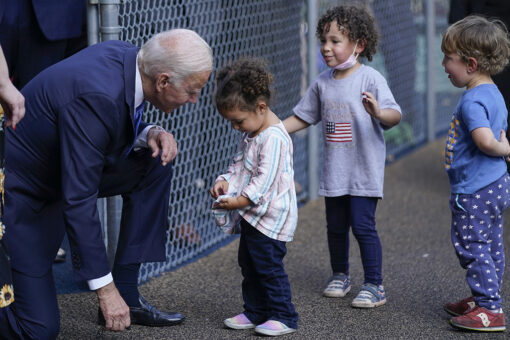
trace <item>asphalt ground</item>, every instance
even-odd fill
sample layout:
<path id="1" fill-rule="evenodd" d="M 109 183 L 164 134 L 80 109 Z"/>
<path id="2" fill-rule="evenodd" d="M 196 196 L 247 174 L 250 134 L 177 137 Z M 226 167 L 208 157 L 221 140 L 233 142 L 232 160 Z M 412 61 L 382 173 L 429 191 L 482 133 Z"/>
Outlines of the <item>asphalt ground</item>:
<path id="1" fill-rule="evenodd" d="M 371 310 L 353 309 L 350 304 L 363 282 L 363 272 L 357 243 L 351 234 L 351 273 L 353 288 L 345 298 L 324 298 L 321 293 L 327 278 L 331 275 L 327 247 L 323 198 L 306 203 L 299 211 L 299 222 L 293 242 L 289 243 L 285 264 L 292 288 L 293 302 L 300 317 L 298 332 L 281 337 L 286 339 L 503 339 L 510 336 L 510 329 L 504 333 L 471 333 L 456 330 L 449 325 L 449 316 L 441 309 L 444 303 L 461 299 L 471 295 L 464 279 L 465 272 L 459 265 L 450 241 L 450 213 L 448 205 L 449 191 L 448 180 L 443 167 L 443 155 L 444 139 L 439 139 L 386 166 L 385 197 L 379 203 L 377 213 L 377 227 L 383 246 L 383 277 L 388 301 L 386 305 Z M 140 287 L 142 295 L 160 310 L 182 312 L 187 318 L 180 326 L 154 328 L 133 325 L 130 330 L 118 333 L 105 331 L 96 324 L 97 299 L 94 293 L 59 294 L 59 304 L 61 311 L 61 339 L 261 339 L 251 330 L 232 330 L 224 328 L 222 320 L 242 312 L 241 275 L 237 262 L 238 238 L 226 246 L 186 266 L 165 274 Z M 502 289 L 503 307 L 510 314 L 510 286 L 507 273 Z M 506 249 L 510 249 L 510 236 L 507 230 L 504 240 Z M 505 215 L 505 230 L 510 222 L 508 211 Z"/>

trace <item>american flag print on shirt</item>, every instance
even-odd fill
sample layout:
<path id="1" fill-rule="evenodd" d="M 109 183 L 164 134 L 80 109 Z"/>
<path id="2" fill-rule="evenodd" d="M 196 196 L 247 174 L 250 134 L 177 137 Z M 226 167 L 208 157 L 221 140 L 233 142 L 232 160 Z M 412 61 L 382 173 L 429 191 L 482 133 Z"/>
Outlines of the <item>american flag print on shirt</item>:
<path id="1" fill-rule="evenodd" d="M 331 142 L 352 142 L 352 132 L 351 123 L 343 123 L 328 121 L 326 124 L 326 141 Z"/>

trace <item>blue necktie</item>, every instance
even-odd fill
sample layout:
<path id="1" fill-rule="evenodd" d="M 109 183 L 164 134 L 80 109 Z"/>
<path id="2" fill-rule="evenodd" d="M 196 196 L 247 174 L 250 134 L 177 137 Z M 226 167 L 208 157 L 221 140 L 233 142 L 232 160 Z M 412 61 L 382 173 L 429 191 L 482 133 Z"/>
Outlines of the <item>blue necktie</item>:
<path id="1" fill-rule="evenodd" d="M 130 153 L 133 148 L 138 135 L 138 132 L 142 117 L 144 108 L 145 101 L 144 101 L 136 108 L 134 116 L 134 128 L 135 126 L 134 133 L 134 139 L 132 144 L 127 153 L 128 154 Z"/>

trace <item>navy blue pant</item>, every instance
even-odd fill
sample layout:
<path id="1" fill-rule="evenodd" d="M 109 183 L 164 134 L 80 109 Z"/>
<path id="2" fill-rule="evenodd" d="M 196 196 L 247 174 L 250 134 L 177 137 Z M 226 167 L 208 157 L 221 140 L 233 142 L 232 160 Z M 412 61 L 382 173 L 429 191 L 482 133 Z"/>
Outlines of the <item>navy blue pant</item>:
<path id="1" fill-rule="evenodd" d="M 17 0 L 8 2 L 3 10 L 3 16 L 0 16 L 0 41 L 7 63 L 9 70 L 9 76 L 13 77 L 13 83 L 19 90 L 34 77 L 43 70 L 82 49 L 87 47 L 87 40 L 85 26 L 83 29 L 82 36 L 74 38 L 50 41 L 44 35 L 39 26 L 32 4 L 32 0 Z"/>
<path id="2" fill-rule="evenodd" d="M 268 320 L 274 320 L 279 321 L 292 328 L 297 329 L 298 316 L 291 301 L 291 290 L 287 275 L 284 270 L 283 259 L 286 253 L 286 242 L 271 239 L 257 230 L 243 219 L 241 223 L 241 234 L 238 255 L 238 262 L 241 268 L 243 277 L 242 292 L 244 303 L 244 313 L 253 324 L 261 324 Z"/>
<path id="3" fill-rule="evenodd" d="M 131 154 L 129 158 L 120 161 L 113 167 L 105 170 L 99 190 L 100 196 L 122 194 L 124 199 L 120 234 L 117 248 L 116 263 L 123 264 L 165 260 L 165 247 L 171 174 L 171 164 L 164 167 L 160 164 L 160 158 L 152 159 L 149 151 L 137 155 Z M 0 339 L 55 339 L 60 331 L 59 313 L 51 266 L 63 236 L 63 224 L 56 218 L 54 223 L 45 223 L 51 232 L 55 232 L 55 241 L 51 244 L 46 244 L 33 255 L 34 249 L 26 249 L 26 254 L 39 257 L 43 256 L 44 263 L 49 269 L 42 275 L 34 275 L 22 272 L 24 268 L 12 268 L 15 301 L 8 308 L 0 308 Z M 18 235 L 15 228 L 9 229 L 10 224 L 6 220 L 9 251 L 15 246 L 24 247 L 23 235 Z M 57 216 L 57 210 L 62 214 L 58 203 L 51 205 L 53 209 L 51 217 Z M 31 208 L 28 206 L 23 209 L 28 216 Z M 44 210 L 37 216 L 40 220 L 45 214 Z M 26 224 L 34 217 L 26 216 Z M 26 241 L 34 235 L 25 235 Z"/>
<path id="4" fill-rule="evenodd" d="M 510 204 L 510 176 L 506 173 L 502 178 L 472 194 L 452 194 L 450 198 L 450 206 L 452 214 L 451 235 L 452 242 L 461 265 L 466 271 L 466 279 L 470 288 L 476 304 L 487 309 L 497 309 L 501 307 L 501 298 L 500 291 L 504 273 L 505 262 L 503 234 L 503 214 Z"/>
<path id="5" fill-rule="evenodd" d="M 372 197 L 363 197 L 346 195 L 338 197 L 325 197 L 327 228 L 328 244 L 330 255 L 331 266 L 334 273 L 341 272 L 349 275 L 349 231 L 352 226 L 352 231 L 359 244 L 361 257 L 365 275 L 364 283 L 371 283 L 377 285 L 382 284 L 382 249 L 380 240 L 375 225 L 375 214 L 378 198 Z"/>

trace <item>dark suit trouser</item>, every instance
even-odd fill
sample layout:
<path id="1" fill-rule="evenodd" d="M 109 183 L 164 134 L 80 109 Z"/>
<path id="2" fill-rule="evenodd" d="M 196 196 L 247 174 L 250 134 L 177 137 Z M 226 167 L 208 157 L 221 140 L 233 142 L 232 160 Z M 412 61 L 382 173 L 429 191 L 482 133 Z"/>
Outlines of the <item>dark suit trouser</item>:
<path id="1" fill-rule="evenodd" d="M 16 87 L 20 89 L 41 71 L 78 51 L 87 46 L 87 42 L 85 33 L 81 37 L 51 41 L 46 38 L 40 28 L 35 15 L 31 0 L 16 0 L 9 2 L 0 18 L 0 41 L 9 69 L 9 75 L 13 78 L 13 82 Z"/>
<path id="2" fill-rule="evenodd" d="M 153 160 L 149 151 L 128 157 L 112 167 L 105 169 L 99 191 L 99 196 L 106 196 L 122 194 L 124 201 L 119 239 L 117 248 L 116 261 L 120 263 L 139 263 L 165 260 L 165 248 L 171 173 L 171 165 L 161 166 L 159 157 Z M 17 268 L 13 260 L 13 274 L 15 302 L 7 308 L 0 309 L 0 339 L 55 339 L 60 329 L 59 314 L 51 267 L 52 262 L 64 235 L 63 222 L 54 220 L 45 220 L 38 227 L 44 224 L 56 235 L 54 242 L 42 245 L 42 249 L 36 252 L 17 253 L 17 254 L 31 256 L 43 256 L 50 269 L 42 277 L 23 272 L 23 268 Z M 24 243 L 23 235 L 13 232 L 7 239 L 9 249 L 16 247 L 23 247 Z M 31 221 L 30 207 L 19 204 L 16 208 L 20 212 L 15 219 L 22 224 L 24 219 Z M 60 217 L 63 216 L 59 204 L 52 204 L 47 209 L 54 209 L 49 215 L 55 216 L 55 210 L 60 211 Z M 44 218 L 44 211 L 36 217 Z M 10 235 L 8 226 L 6 236 Z"/>

